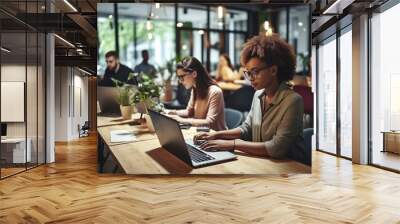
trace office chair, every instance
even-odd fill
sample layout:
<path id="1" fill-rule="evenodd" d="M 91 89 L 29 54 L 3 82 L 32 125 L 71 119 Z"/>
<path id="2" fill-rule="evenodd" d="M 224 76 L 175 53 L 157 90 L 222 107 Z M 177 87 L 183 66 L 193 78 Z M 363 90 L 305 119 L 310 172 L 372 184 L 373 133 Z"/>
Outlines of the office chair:
<path id="1" fill-rule="evenodd" d="M 84 126 L 83 124 L 80 128 L 80 126 L 78 123 L 78 128 L 79 138 L 83 137 L 87 137 L 89 134 L 90 124 L 89 126 L 89 121 L 85 121 Z"/>
<path id="2" fill-rule="evenodd" d="M 313 128 L 307 128 L 303 130 L 304 146 L 305 144 L 304 151 L 291 151 L 289 154 L 289 158 L 309 166 L 311 166 L 312 162 L 312 142 Z"/>
<path id="3" fill-rule="evenodd" d="M 226 107 L 224 111 L 225 115 L 225 121 L 228 128 L 228 129 L 232 129 L 238 127 L 242 123 L 243 119 L 243 115 L 240 111 L 233 109 L 227 108 Z"/>
<path id="4" fill-rule="evenodd" d="M 251 107 L 252 101 L 255 91 L 253 87 L 246 85 L 245 85 L 227 97 L 226 102 L 226 107 L 238 110 L 242 112 L 249 111 Z"/>

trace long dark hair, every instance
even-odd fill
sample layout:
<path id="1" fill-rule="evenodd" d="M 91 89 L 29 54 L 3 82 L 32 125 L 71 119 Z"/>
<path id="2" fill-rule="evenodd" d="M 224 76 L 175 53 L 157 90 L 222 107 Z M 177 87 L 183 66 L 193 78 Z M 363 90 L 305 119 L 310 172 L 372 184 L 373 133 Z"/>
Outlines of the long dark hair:
<path id="1" fill-rule="evenodd" d="M 223 56 L 224 58 L 227 62 L 228 66 L 230 67 L 233 72 L 234 68 L 228 55 L 224 53 L 225 54 L 221 54 L 222 58 Z"/>
<path id="2" fill-rule="evenodd" d="M 184 57 L 176 66 L 176 70 L 181 69 L 186 72 L 192 72 L 196 71 L 197 75 L 196 80 L 196 86 L 197 87 L 193 88 L 194 92 L 194 98 L 204 99 L 207 97 L 208 93 L 208 88 L 213 85 L 217 85 L 216 83 L 211 77 L 202 64 L 197 58 L 193 57 Z"/>

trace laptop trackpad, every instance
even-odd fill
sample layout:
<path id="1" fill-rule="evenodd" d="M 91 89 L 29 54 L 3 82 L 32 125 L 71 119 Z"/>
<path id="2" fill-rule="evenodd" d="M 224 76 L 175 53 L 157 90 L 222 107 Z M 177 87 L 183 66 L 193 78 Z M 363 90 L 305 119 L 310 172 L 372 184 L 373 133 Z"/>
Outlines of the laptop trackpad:
<path id="1" fill-rule="evenodd" d="M 217 151 L 213 152 L 205 151 L 205 152 L 213 157 L 217 160 L 224 160 L 236 158 L 236 155 L 228 151 Z"/>

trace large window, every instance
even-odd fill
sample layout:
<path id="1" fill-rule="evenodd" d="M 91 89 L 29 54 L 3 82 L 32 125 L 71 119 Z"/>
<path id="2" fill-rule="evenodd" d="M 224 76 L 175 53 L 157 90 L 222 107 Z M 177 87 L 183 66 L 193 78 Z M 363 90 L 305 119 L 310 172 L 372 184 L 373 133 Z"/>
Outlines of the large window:
<path id="1" fill-rule="evenodd" d="M 400 46 L 398 41 L 400 38 L 400 33 L 393 27 L 397 27 L 400 20 L 400 3 L 382 13 L 374 15 L 371 20 L 372 29 L 371 46 L 371 65 L 372 69 L 371 78 L 371 101 L 370 112 L 371 120 L 372 154 L 372 163 L 378 165 L 393 169 L 400 170 L 400 155 L 395 153 L 400 153 L 400 119 L 400 102 L 399 98 L 400 92 L 400 67 L 398 57 L 398 52 L 400 52 Z"/>
<path id="2" fill-rule="evenodd" d="M 296 53 L 297 59 L 297 63 L 296 72 L 303 72 L 303 69 L 308 69 L 305 67 L 303 68 L 303 60 L 309 56 L 309 50 L 310 46 L 309 41 L 309 25 L 310 7 L 307 5 L 303 6 L 291 7 L 289 9 L 289 42 L 294 48 Z"/>
<path id="3" fill-rule="evenodd" d="M 343 31 L 340 37 L 340 77 L 340 151 L 341 155 L 350 158 L 352 157 L 352 38 L 351 25 Z"/>
<path id="4" fill-rule="evenodd" d="M 45 45 L 45 35 L 37 30 L 28 27 L 24 24 L 16 21 L 4 14 L 0 13 L 0 20 L 4 20 L 0 28 L 0 92 L 1 130 L 0 159 L 0 178 L 4 178 L 11 175 L 18 173 L 45 163 L 45 71 L 44 67 L 46 58 Z M 32 13 L 36 13 L 40 12 L 43 2 L 39 1 L 31 2 L 27 5 L 25 1 L 21 2 L 12 2 L 18 5 L 22 16 L 25 12 Z M 16 23 L 3 23 L 7 20 Z"/>
<path id="5" fill-rule="evenodd" d="M 98 54 L 98 74 L 103 75 L 106 68 L 104 55 L 111 50 L 117 50 L 122 63 L 133 69 L 141 60 L 141 51 L 147 49 L 150 54 L 150 63 L 156 66 L 165 66 L 166 62 L 175 57 L 195 56 L 212 72 L 216 70 L 220 54 L 225 53 L 229 55 L 234 66 L 239 68 L 239 54 L 247 36 L 247 28 L 248 13 L 244 10 L 235 10 L 223 7 L 221 19 L 218 15 L 218 7 L 187 3 L 174 4 L 164 3 L 160 4 L 144 3 L 103 3 L 98 5 L 98 41 L 99 45 Z"/>
<path id="6" fill-rule="evenodd" d="M 331 36 L 326 42 L 321 44 L 318 49 L 318 89 L 317 93 L 318 109 L 318 149 L 336 154 L 337 143 L 336 112 L 336 97 L 337 93 L 336 88 L 337 79 L 336 62 L 336 36 Z"/>
<path id="7" fill-rule="evenodd" d="M 121 3 L 117 4 L 107 3 L 105 4 L 99 4 L 98 11 L 98 32 L 99 39 L 98 70 L 98 74 L 103 75 L 106 68 L 104 55 L 111 50 L 118 50 L 121 63 L 122 63 L 133 69 L 138 64 L 142 62 L 141 53 L 142 50 L 148 50 L 150 57 L 149 62 L 157 67 L 164 66 L 167 61 L 175 57 L 175 24 L 174 20 L 175 16 L 175 9 L 173 5 L 164 4 L 158 8 L 154 4 L 128 3 Z"/>

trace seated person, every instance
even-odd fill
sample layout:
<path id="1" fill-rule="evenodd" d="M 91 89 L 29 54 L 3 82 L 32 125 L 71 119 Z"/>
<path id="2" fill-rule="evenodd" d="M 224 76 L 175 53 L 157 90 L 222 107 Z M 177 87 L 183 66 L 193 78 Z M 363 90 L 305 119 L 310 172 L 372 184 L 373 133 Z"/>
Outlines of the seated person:
<path id="1" fill-rule="evenodd" d="M 148 63 L 149 59 L 149 54 L 147 50 L 142 50 L 141 54 L 142 56 L 142 62 L 139 64 L 135 66 L 134 71 L 136 73 L 144 73 L 146 74 L 153 79 L 156 78 L 156 73 L 157 73 L 156 69 L 152 64 Z"/>
<path id="2" fill-rule="evenodd" d="M 99 86 L 104 86 L 115 87 L 115 84 L 112 79 L 113 78 L 122 82 L 132 84 L 137 86 L 137 82 L 136 78 L 128 79 L 130 73 L 134 72 L 128 67 L 120 63 L 119 58 L 116 52 L 114 51 L 108 51 L 105 56 L 107 65 L 103 78 L 99 81 Z"/>
<path id="3" fill-rule="evenodd" d="M 219 56 L 219 61 L 216 73 L 216 80 L 219 81 L 231 82 L 238 78 L 236 73 L 235 75 L 234 68 L 231 63 L 229 56 L 225 54 L 221 54 L 220 58 Z"/>
<path id="4" fill-rule="evenodd" d="M 177 76 L 180 82 L 188 89 L 192 88 L 191 95 L 186 109 L 182 110 L 166 110 L 167 114 L 171 115 L 181 123 L 189 123 L 195 126 L 207 126 L 214 130 L 226 130 L 224 112 L 224 105 L 223 92 L 207 72 L 206 70 L 199 60 L 194 57 L 187 57 L 177 64 L 176 69 Z"/>
<path id="5" fill-rule="evenodd" d="M 250 80 L 253 87 L 257 90 L 254 96 L 251 109 L 245 121 L 240 127 L 230 130 L 199 134 L 193 139 L 198 143 L 203 140 L 200 147 L 205 150 L 237 150 L 251 155 L 275 158 L 284 158 L 289 156 L 293 150 L 297 152 L 304 152 L 303 126 L 302 122 L 303 116 L 303 104 L 302 97 L 292 90 L 286 83 L 292 79 L 295 71 L 296 61 L 294 51 L 290 45 L 276 36 L 270 36 L 260 35 L 252 38 L 245 44 L 241 54 L 241 64 L 245 67 L 244 74 L 246 78 Z"/>

